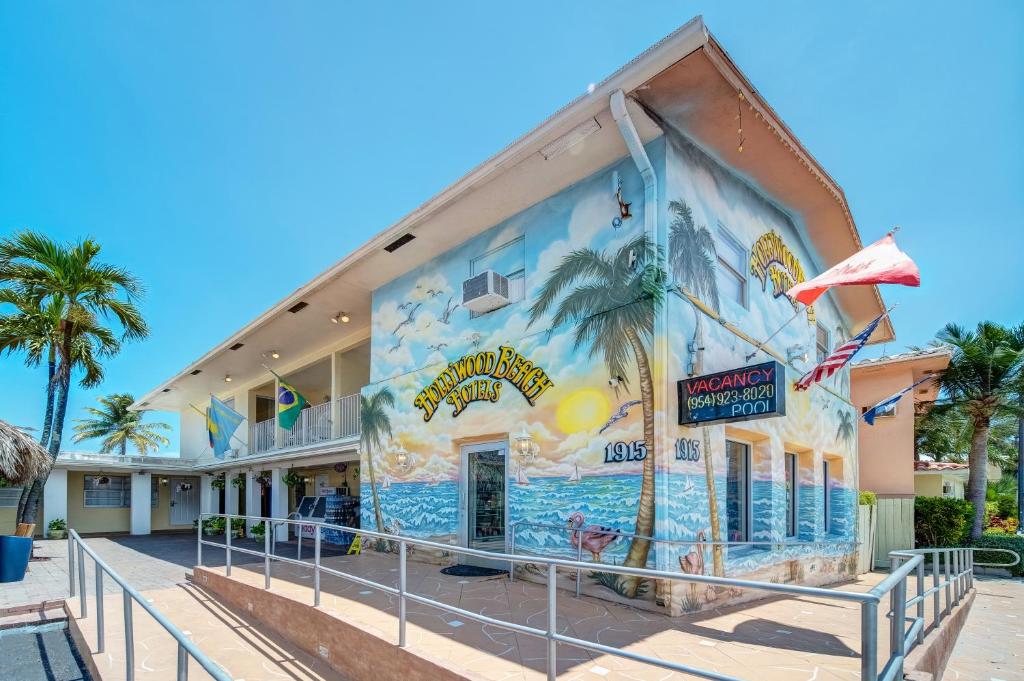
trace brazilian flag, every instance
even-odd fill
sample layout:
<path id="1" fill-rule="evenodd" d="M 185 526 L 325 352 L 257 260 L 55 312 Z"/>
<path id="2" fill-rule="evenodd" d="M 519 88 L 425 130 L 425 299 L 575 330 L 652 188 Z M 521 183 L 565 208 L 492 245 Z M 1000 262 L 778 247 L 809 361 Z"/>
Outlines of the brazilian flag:
<path id="1" fill-rule="evenodd" d="M 278 397 L 278 418 L 279 426 L 285 430 L 291 430 L 294 424 L 299 417 L 303 408 L 308 402 L 293 386 L 280 379 L 279 378 Z"/>

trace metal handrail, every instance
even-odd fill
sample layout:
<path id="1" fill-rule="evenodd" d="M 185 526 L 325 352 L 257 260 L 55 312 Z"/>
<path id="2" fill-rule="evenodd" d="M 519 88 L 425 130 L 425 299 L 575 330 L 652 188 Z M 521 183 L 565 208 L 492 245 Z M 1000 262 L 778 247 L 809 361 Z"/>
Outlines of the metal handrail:
<path id="1" fill-rule="evenodd" d="M 95 562 L 96 617 L 97 653 L 103 653 L 105 648 L 103 574 L 107 573 L 122 589 L 125 639 L 126 681 L 134 681 L 134 627 L 132 613 L 132 601 L 136 602 L 166 630 L 178 644 L 176 681 L 186 681 L 188 677 L 188 656 L 192 657 L 215 681 L 231 681 L 231 677 L 219 666 L 210 659 L 179 629 L 104 561 L 86 544 L 75 530 L 71 529 L 68 534 L 69 586 L 70 596 L 75 597 L 75 548 L 77 547 L 80 617 L 85 619 L 88 615 L 84 555 L 88 554 Z"/>
<path id="2" fill-rule="evenodd" d="M 406 608 L 409 601 L 433 607 L 491 626 L 547 639 L 547 678 L 552 681 L 556 678 L 556 644 L 561 643 L 718 681 L 741 681 L 735 677 L 648 656 L 561 634 L 555 626 L 557 613 L 557 569 L 574 570 L 593 569 L 595 564 L 556 558 L 499 553 L 317 521 L 205 513 L 201 517 L 226 517 L 228 527 L 232 518 L 279 523 L 315 526 L 313 563 L 272 554 L 267 533 L 263 552 L 205 540 L 200 531 L 197 535 L 197 565 L 202 566 L 202 546 L 206 545 L 227 550 L 226 573 L 230 577 L 230 555 L 233 550 L 264 558 L 264 589 L 271 588 L 270 566 L 272 560 L 314 569 L 314 606 L 320 605 L 320 576 L 325 573 L 396 596 L 399 600 L 399 647 L 406 647 Z M 893 556 L 893 573 L 867 593 L 823 588 L 601 564 L 601 570 L 610 573 L 659 580 L 690 582 L 798 596 L 808 596 L 858 603 L 861 609 L 861 679 L 868 681 L 892 681 L 901 678 L 906 654 L 919 640 L 924 629 L 923 617 L 913 618 L 909 634 L 906 630 L 906 608 L 923 602 L 923 596 L 906 599 L 907 577 L 924 564 L 924 555 Z M 500 561 L 547 565 L 548 625 L 542 629 L 486 616 L 409 592 L 407 588 L 407 555 L 409 545 Z M 321 565 L 321 535 L 323 528 L 384 540 L 398 545 L 399 585 L 395 587 Z M 962 585 L 956 589 L 956 604 L 970 586 L 969 549 L 930 549 L 944 557 L 948 566 L 956 565 L 941 586 Z M 878 605 L 888 593 L 890 597 L 890 654 L 880 674 L 878 670 Z"/>

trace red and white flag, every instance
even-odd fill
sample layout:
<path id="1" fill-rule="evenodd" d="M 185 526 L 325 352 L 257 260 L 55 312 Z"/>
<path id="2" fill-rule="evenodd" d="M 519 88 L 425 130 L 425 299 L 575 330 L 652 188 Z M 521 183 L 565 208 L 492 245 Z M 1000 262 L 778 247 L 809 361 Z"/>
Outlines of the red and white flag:
<path id="1" fill-rule="evenodd" d="M 810 306 L 831 287 L 847 285 L 898 284 L 916 287 L 920 285 L 920 273 L 915 263 L 896 246 L 893 234 L 891 232 L 877 242 L 865 248 L 811 280 L 797 284 L 788 290 L 786 294 L 791 300 L 798 301 Z"/>

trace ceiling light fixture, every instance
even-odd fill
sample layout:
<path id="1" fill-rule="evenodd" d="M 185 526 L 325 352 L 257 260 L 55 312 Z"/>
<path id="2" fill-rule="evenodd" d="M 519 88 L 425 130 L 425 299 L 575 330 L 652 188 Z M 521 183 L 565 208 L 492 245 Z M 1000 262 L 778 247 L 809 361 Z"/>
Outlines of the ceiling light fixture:
<path id="1" fill-rule="evenodd" d="M 229 375 L 225 375 L 224 380 L 226 382 L 230 382 L 232 381 L 232 377 Z"/>
<path id="2" fill-rule="evenodd" d="M 350 316 L 345 312 L 340 312 L 331 318 L 332 323 L 336 324 L 343 323 L 350 323 Z"/>
<path id="3" fill-rule="evenodd" d="M 274 350 L 270 351 L 270 356 L 274 359 L 279 359 L 280 355 L 278 351 Z"/>

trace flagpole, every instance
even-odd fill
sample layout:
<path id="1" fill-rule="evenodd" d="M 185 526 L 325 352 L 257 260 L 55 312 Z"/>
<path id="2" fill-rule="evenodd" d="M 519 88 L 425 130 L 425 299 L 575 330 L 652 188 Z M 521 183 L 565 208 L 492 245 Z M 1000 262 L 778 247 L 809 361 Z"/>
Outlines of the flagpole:
<path id="1" fill-rule="evenodd" d="M 788 319 L 767 338 L 757 344 L 752 352 L 746 356 L 745 361 L 749 361 L 751 359 L 760 351 L 776 336 L 787 326 L 798 317 L 801 313 L 805 311 L 806 307 L 802 309 L 797 309 L 793 315 L 793 316 Z"/>
<path id="2" fill-rule="evenodd" d="M 205 419 L 208 416 L 204 412 L 197 407 L 191 403 L 188 403 L 190 407 L 191 407 Z M 248 448 L 248 443 L 247 443 L 239 439 L 233 432 L 230 437 L 235 439 L 238 443 Z"/>

